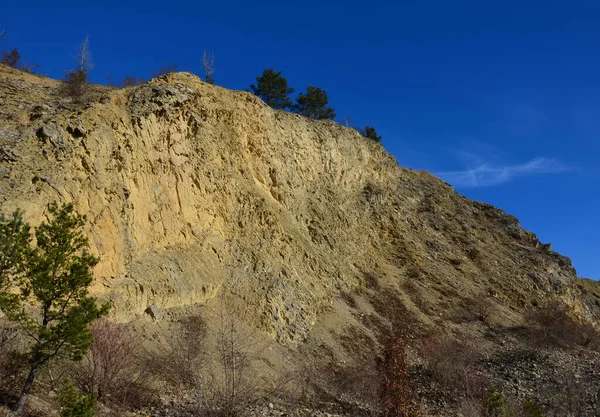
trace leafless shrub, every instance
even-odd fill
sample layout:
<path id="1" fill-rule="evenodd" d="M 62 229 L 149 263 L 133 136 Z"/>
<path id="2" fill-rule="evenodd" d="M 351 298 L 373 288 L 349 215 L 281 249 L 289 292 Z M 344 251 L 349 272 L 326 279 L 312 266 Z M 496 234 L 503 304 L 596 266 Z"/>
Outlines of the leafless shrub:
<path id="1" fill-rule="evenodd" d="M 26 72 L 31 74 L 35 74 L 39 72 L 40 65 L 36 63 L 33 63 L 21 60 L 18 65 L 17 69 L 21 71 Z"/>
<path id="2" fill-rule="evenodd" d="M 94 337 L 94 342 L 83 360 L 71 369 L 70 375 L 75 385 L 85 394 L 96 394 L 99 401 L 121 409 L 138 408 L 155 402 L 154 393 L 148 384 L 149 366 L 143 360 L 140 340 L 135 337 L 126 326 L 111 323 L 106 320 L 94 321 L 90 327 Z"/>
<path id="3" fill-rule="evenodd" d="M 255 339 L 255 333 L 243 320 L 244 315 L 241 308 L 237 308 L 223 293 L 221 300 L 220 324 L 217 336 L 217 370 L 213 371 L 209 383 L 210 389 L 206 390 L 200 401 L 200 411 L 203 415 L 223 417 L 237 417 L 242 415 L 259 401 L 259 385 L 258 381 L 251 371 L 251 362 L 255 357 L 259 348 Z"/>
<path id="4" fill-rule="evenodd" d="M 92 69 L 93 65 L 89 48 L 89 36 L 86 36 L 78 48 L 73 56 L 77 64 L 76 69 L 79 70 L 88 71 Z"/>
<path id="5" fill-rule="evenodd" d="M 358 130 L 355 125 L 349 117 L 344 117 L 341 124 L 345 127 L 350 128 L 354 128 L 352 129 Z"/>
<path id="6" fill-rule="evenodd" d="M 152 78 L 154 78 L 171 73 L 178 72 L 179 68 L 178 64 L 176 63 L 169 63 L 171 64 L 165 66 L 161 66 L 152 76 Z"/>
<path id="7" fill-rule="evenodd" d="M 9 396 L 17 394 L 26 376 L 28 363 L 24 355 L 18 351 L 12 350 L 10 351 L 2 352 L 0 359 L 0 396 Z"/>
<path id="8" fill-rule="evenodd" d="M 490 317 L 494 311 L 494 303 L 491 297 L 485 294 L 481 294 L 478 296 L 474 297 L 471 301 L 469 308 L 472 313 L 476 319 L 482 322 L 487 324 Z"/>
<path id="9" fill-rule="evenodd" d="M 404 335 L 401 333 L 395 333 L 389 339 L 384 348 L 383 360 L 381 364 L 380 374 L 382 379 L 380 395 L 384 417 L 406 417 L 417 414 L 418 406 L 415 400 L 415 385 L 410 377 L 408 364 L 406 354 L 406 344 Z"/>
<path id="10" fill-rule="evenodd" d="M 145 83 L 146 81 L 144 78 L 140 77 L 131 76 L 127 76 L 121 81 L 120 86 L 121 88 L 125 88 L 130 87 L 137 86 Z"/>
<path id="11" fill-rule="evenodd" d="M 429 303 L 428 299 L 424 292 L 423 288 L 418 285 L 417 281 L 411 279 L 407 279 L 402 284 L 402 288 L 416 307 L 422 312 L 428 315 L 436 315 L 435 307 L 439 307 L 437 305 L 433 305 Z"/>
<path id="12" fill-rule="evenodd" d="M 201 316 L 193 316 L 185 319 L 180 323 L 178 331 L 167 341 L 167 345 L 157 354 L 153 356 L 153 373 L 178 391 L 185 389 L 192 389 L 198 386 L 199 382 L 198 371 L 204 350 L 204 346 L 203 342 L 206 334 L 206 324 Z"/>
<path id="13" fill-rule="evenodd" d="M 409 337 L 416 319 L 413 313 L 406 308 L 396 292 L 392 290 L 379 288 L 379 291 L 372 295 L 372 302 L 383 321 L 378 325 L 374 327 L 379 344 L 375 345 L 370 338 L 361 338 L 359 334 L 354 334 L 354 339 L 365 345 L 370 354 L 365 351 L 361 351 L 358 346 L 354 345 L 354 351 L 350 351 L 353 357 L 362 358 L 354 364 L 344 368 L 346 379 L 352 385 L 346 386 L 338 381 L 339 388 L 354 390 L 354 396 L 359 396 L 363 399 L 364 403 L 371 404 L 369 409 L 372 414 L 378 413 L 388 417 L 416 415 L 419 409 L 416 399 L 416 386 L 410 374 L 406 350 Z M 353 410 L 353 415 L 357 415 Z"/>
<path id="14" fill-rule="evenodd" d="M 335 358 L 334 352 L 322 345 L 323 351 L 318 354 L 317 364 L 312 367 L 300 367 L 302 376 L 296 379 L 304 384 L 301 391 L 311 393 L 309 397 L 318 404 L 320 409 L 327 405 L 331 406 L 345 415 L 362 416 L 402 416 L 417 415 L 419 408 L 416 398 L 416 389 L 409 367 L 406 348 L 409 338 L 409 331 L 416 318 L 403 305 L 399 297 L 393 290 L 381 288 L 373 274 L 363 274 L 371 287 L 375 287 L 379 290 L 370 295 L 371 302 L 376 308 L 377 314 L 365 316 L 362 324 L 374 332 L 374 337 L 362 330 L 362 326 L 348 326 L 340 337 L 340 342 L 353 361 L 339 363 Z"/>
<path id="15" fill-rule="evenodd" d="M 561 381 L 558 383 L 543 385 L 539 390 L 543 397 L 548 399 L 548 408 L 554 411 L 554 416 L 573 416 L 594 415 L 596 414 L 585 414 L 586 407 L 593 402 L 592 398 L 596 393 L 590 392 L 587 381 L 575 378 L 575 373 L 573 370 L 563 369 L 554 374 L 555 381 Z"/>
<path id="16" fill-rule="evenodd" d="M 22 71 L 30 73 L 35 73 L 38 68 L 39 70 L 39 65 L 26 62 L 23 61 L 21 56 L 17 48 L 14 48 L 10 51 L 3 51 L 0 59 L 0 63 L 9 67 Z"/>
<path id="17" fill-rule="evenodd" d="M 506 351 L 501 354 L 499 360 L 503 365 L 511 367 L 529 363 L 543 363 L 547 358 L 540 349 L 530 346 L 516 346 Z"/>
<path id="18" fill-rule="evenodd" d="M 600 344 L 600 334 L 589 324 L 580 322 L 574 319 L 570 316 L 566 306 L 558 301 L 554 301 L 547 304 L 539 309 L 530 311 L 527 315 L 526 321 L 531 341 L 535 346 L 550 346 L 563 347 L 575 345 L 597 348 Z"/>
<path id="19" fill-rule="evenodd" d="M 348 327 L 341 342 L 353 360 L 346 362 L 336 361 L 334 352 L 331 348 L 325 345 L 320 346 L 313 359 L 301 362 L 296 370 L 286 375 L 278 385 L 274 394 L 280 396 L 282 392 L 287 393 L 286 400 L 289 404 L 295 403 L 298 408 L 305 407 L 322 410 L 329 410 L 348 415 L 359 417 L 379 416 L 381 412 L 380 402 L 381 398 L 380 394 L 382 382 L 380 360 L 380 351 L 375 342 L 355 327 Z"/>
<path id="20" fill-rule="evenodd" d="M 353 362 L 342 366 L 327 366 L 319 369 L 320 376 L 311 375 L 312 382 L 320 381 L 321 390 L 314 390 L 320 395 L 317 399 L 321 406 L 328 403 L 335 403 L 337 408 L 345 414 L 356 416 L 378 416 L 381 412 L 381 396 L 382 382 L 381 368 L 375 356 L 370 358 L 360 358 Z"/>
<path id="21" fill-rule="evenodd" d="M 453 392 L 458 394 L 462 397 L 472 399 L 480 399 L 487 384 L 485 377 L 479 373 L 476 365 L 477 355 L 471 347 L 454 339 L 434 335 L 424 338 L 421 342 L 422 346 L 420 352 L 423 358 L 422 372 L 428 383 L 440 386 L 446 394 Z"/>

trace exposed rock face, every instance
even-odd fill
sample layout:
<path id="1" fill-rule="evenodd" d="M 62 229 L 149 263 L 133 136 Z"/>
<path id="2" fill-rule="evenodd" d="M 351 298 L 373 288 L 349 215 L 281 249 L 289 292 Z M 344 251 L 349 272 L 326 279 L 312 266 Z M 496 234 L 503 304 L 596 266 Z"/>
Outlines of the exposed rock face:
<path id="1" fill-rule="evenodd" d="M 80 213 L 87 213 L 91 249 L 102 258 L 95 271 L 94 293 L 114 300 L 117 318 L 124 320 L 143 313 L 152 304 L 161 309 L 208 301 L 224 286 L 247 302 L 254 324 L 270 332 L 280 343 L 294 346 L 304 340 L 320 314 L 343 291 L 365 285 L 365 273 L 379 276 L 381 284 L 398 288 L 410 280 L 417 295 L 405 295 L 407 305 L 429 321 L 482 293 L 491 294 L 507 308 L 521 310 L 535 300 L 558 294 L 582 311 L 575 272 L 568 259 L 542 247 L 534 234 L 523 230 L 515 218 L 490 206 L 461 197 L 447 184 L 429 174 L 400 168 L 382 146 L 361 137 L 357 132 L 330 121 L 313 121 L 298 115 L 272 110 L 253 95 L 209 85 L 189 73 L 167 75 L 135 88 L 105 92 L 102 101 L 81 107 L 56 97 L 57 82 L 0 67 L 0 212 L 21 209 L 34 224 L 44 219 L 49 201 L 73 202 Z"/>

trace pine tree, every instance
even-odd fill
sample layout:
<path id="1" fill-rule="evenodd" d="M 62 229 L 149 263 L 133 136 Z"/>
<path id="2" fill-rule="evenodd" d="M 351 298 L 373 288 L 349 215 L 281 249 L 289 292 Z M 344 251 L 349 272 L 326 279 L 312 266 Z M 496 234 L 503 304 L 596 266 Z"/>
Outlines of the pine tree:
<path id="1" fill-rule="evenodd" d="M 328 95 L 323 89 L 311 86 L 308 86 L 306 94 L 300 93 L 296 100 L 297 104 L 294 108 L 296 112 L 305 116 L 315 119 L 333 119 L 336 115 L 334 109 L 330 107 L 327 107 L 328 101 Z"/>
<path id="2" fill-rule="evenodd" d="M 287 109 L 292 108 L 293 104 L 289 96 L 289 95 L 295 91 L 293 88 L 288 87 L 288 81 L 282 76 L 282 72 L 276 72 L 271 67 L 263 71 L 262 75 L 256 77 L 257 84 L 250 85 L 250 91 L 254 94 L 262 99 L 266 104 L 275 109 Z"/>
<path id="3" fill-rule="evenodd" d="M 24 223 L 20 212 L 16 211 L 8 219 L 4 215 L 0 215 L 0 293 L 6 291 L 11 282 L 10 278 L 18 276 L 24 257 L 29 246 L 30 236 L 30 229 L 28 225 Z"/>
<path id="4" fill-rule="evenodd" d="M 88 242 L 81 230 L 85 222 L 85 217 L 75 213 L 71 203 L 60 207 L 54 202 L 50 207 L 51 221 L 43 223 L 35 229 L 36 247 L 30 245 L 28 227 L 22 220 L 19 213 L 13 214 L 12 218 L 0 217 L 0 261 L 3 265 L 0 275 L 6 286 L 0 289 L 0 309 L 8 319 L 19 324 L 32 341 L 27 354 L 29 373 L 13 415 L 21 414 L 39 368 L 60 355 L 77 361 L 85 354 L 92 342 L 92 335 L 88 327 L 91 322 L 108 311 L 108 304 L 98 308 L 95 299 L 88 296 L 88 288 L 92 281 L 91 269 L 99 260 L 87 252 Z"/>
<path id="5" fill-rule="evenodd" d="M 97 399 L 95 394 L 83 395 L 74 387 L 70 379 L 67 379 L 62 389 L 58 392 L 57 399 L 61 405 L 61 409 L 59 415 L 61 417 L 94 417 L 97 404 Z"/>
<path id="6" fill-rule="evenodd" d="M 377 135 L 376 129 L 375 128 L 370 126 L 366 126 L 362 132 L 361 132 L 364 137 L 373 140 L 377 142 L 380 142 L 382 138 L 381 136 Z"/>

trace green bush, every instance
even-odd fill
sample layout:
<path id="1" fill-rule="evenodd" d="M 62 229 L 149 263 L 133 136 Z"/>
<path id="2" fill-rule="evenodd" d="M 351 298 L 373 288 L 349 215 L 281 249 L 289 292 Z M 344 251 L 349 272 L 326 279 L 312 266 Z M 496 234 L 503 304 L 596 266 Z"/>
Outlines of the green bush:
<path id="1" fill-rule="evenodd" d="M 60 404 L 60 408 L 59 417 L 94 417 L 97 404 L 96 394 L 86 395 L 81 394 L 73 385 L 69 379 L 67 379 L 63 387 L 59 392 L 57 398 Z"/>
<path id="2" fill-rule="evenodd" d="M 323 89 L 312 86 L 308 86 L 306 94 L 300 93 L 296 100 L 296 104 L 294 107 L 294 111 L 304 116 L 318 120 L 329 119 L 334 119 L 336 116 L 334 109 L 327 106 L 328 102 L 328 95 Z"/>
<path id="3" fill-rule="evenodd" d="M 277 72 L 271 68 L 266 68 L 261 75 L 256 77 L 257 83 L 250 86 L 250 92 L 259 97 L 269 106 L 275 109 L 288 109 L 293 107 L 293 105 L 289 95 L 295 91 L 294 89 L 289 87 L 286 78 L 282 76 L 282 71 Z"/>
<path id="4" fill-rule="evenodd" d="M 506 416 L 506 400 L 500 392 L 493 386 L 488 386 L 488 392 L 487 397 L 484 402 L 485 415 L 490 417 L 494 416 Z"/>
<path id="5" fill-rule="evenodd" d="M 364 137 L 372 140 L 376 142 L 380 142 L 382 138 L 380 135 L 378 135 L 375 128 L 370 126 L 366 126 L 361 132 L 361 133 Z"/>

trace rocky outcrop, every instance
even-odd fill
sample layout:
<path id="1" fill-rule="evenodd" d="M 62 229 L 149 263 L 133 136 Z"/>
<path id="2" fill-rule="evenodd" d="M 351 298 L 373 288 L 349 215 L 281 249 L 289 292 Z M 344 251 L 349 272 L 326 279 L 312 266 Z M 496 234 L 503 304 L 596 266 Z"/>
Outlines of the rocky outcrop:
<path id="1" fill-rule="evenodd" d="M 516 219 L 495 208 L 460 197 L 449 185 L 427 173 L 403 169 L 381 145 L 365 139 L 356 131 L 329 121 L 316 121 L 270 108 L 253 95 L 209 85 L 189 73 L 168 74 L 136 88 L 101 91 L 102 99 L 87 105 L 75 105 L 57 95 L 58 82 L 0 67 L 0 98 L 3 118 L 0 125 L 0 212 L 21 209 L 34 224 L 44 219 L 49 201 L 73 202 L 80 213 L 87 213 L 91 250 L 102 258 L 95 270 L 94 293 L 115 303 L 115 318 L 125 320 L 142 314 L 151 305 L 161 309 L 207 302 L 223 287 L 245 301 L 250 313 L 248 320 L 267 331 L 281 343 L 293 346 L 304 341 L 318 317 L 341 292 L 365 286 L 365 273 L 379 277 L 381 283 L 405 294 L 406 304 L 429 321 L 483 293 L 492 295 L 502 304 L 519 311 L 541 298 L 557 295 L 576 305 L 579 299 L 575 272 L 568 259 L 542 247 L 534 234 L 523 230 Z M 410 280 L 412 294 L 404 289 Z"/>

